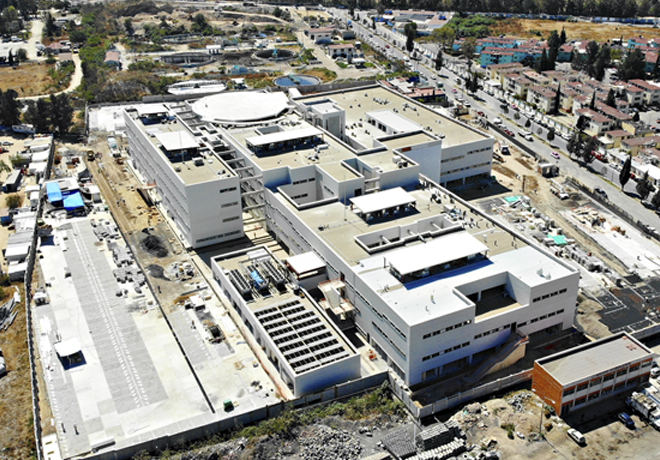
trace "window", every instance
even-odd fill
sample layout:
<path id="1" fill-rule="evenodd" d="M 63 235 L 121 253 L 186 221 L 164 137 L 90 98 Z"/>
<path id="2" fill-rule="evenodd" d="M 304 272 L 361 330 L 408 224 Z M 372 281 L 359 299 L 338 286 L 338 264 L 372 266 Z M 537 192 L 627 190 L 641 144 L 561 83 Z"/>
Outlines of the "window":
<path id="1" fill-rule="evenodd" d="M 219 193 L 224 193 L 232 191 L 236 191 L 237 189 L 237 187 L 228 187 L 230 188 L 220 189 Z"/>
<path id="2" fill-rule="evenodd" d="M 595 379 L 594 379 L 590 382 L 590 386 L 596 386 L 601 384 L 602 383 L 602 379 L 603 378 L 599 377 Z"/>
<path id="3" fill-rule="evenodd" d="M 578 392 L 584 390 L 588 388 L 588 381 L 577 386 L 577 390 Z"/>
<path id="4" fill-rule="evenodd" d="M 625 369 L 621 369 L 615 373 L 617 377 L 622 376 L 627 374 L 628 370 L 627 368 L 623 368 Z"/>
<path id="5" fill-rule="evenodd" d="M 616 384 L 614 388 L 614 391 L 617 391 L 621 389 L 625 386 L 625 382 L 620 382 Z"/>
<path id="6" fill-rule="evenodd" d="M 604 377 L 604 381 L 610 381 L 614 379 L 614 374 L 609 374 Z"/>
<path id="7" fill-rule="evenodd" d="M 644 368 L 648 367 L 652 365 L 652 360 L 648 360 L 650 361 L 647 361 L 641 364 L 641 367 Z"/>
<path id="8" fill-rule="evenodd" d="M 237 220 L 239 219 L 239 216 L 235 216 L 231 217 L 223 219 L 223 222 L 227 222 Z"/>
<path id="9" fill-rule="evenodd" d="M 571 387 L 564 390 L 563 395 L 565 397 L 571 395 L 575 393 L 575 387 Z"/>
<path id="10" fill-rule="evenodd" d="M 606 388 L 601 391 L 601 396 L 604 396 L 611 393 L 612 391 L 612 386 Z"/>
<path id="11" fill-rule="evenodd" d="M 576 400 L 575 399 L 575 404 L 574 404 L 576 407 L 585 403 L 586 401 L 586 397 L 582 397 Z"/>
<path id="12" fill-rule="evenodd" d="M 629 370 L 630 373 L 635 372 L 639 370 L 640 366 L 639 362 L 638 364 L 632 365 Z"/>
<path id="13" fill-rule="evenodd" d="M 591 393 L 588 397 L 588 401 L 591 401 L 599 398 L 599 393 L 597 392 L 593 392 L 595 393 Z"/>

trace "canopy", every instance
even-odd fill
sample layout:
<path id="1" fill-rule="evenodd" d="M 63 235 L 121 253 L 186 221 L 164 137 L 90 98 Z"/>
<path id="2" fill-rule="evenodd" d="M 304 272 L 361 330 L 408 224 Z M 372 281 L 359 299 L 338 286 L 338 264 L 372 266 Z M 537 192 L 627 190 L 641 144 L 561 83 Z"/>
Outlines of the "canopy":
<path id="1" fill-rule="evenodd" d="M 54 202 L 62 200 L 62 195 L 60 187 L 57 182 L 50 182 L 46 184 L 47 195 L 49 202 L 53 203 Z"/>
<path id="2" fill-rule="evenodd" d="M 322 269 L 327 265 L 314 252 L 308 252 L 287 258 L 286 262 L 291 271 L 299 275 Z"/>
<path id="3" fill-rule="evenodd" d="M 58 343 L 54 344 L 55 351 L 60 358 L 71 356 L 81 352 L 81 347 L 79 342 L 77 338 L 71 338 Z"/>
<path id="4" fill-rule="evenodd" d="M 67 210 L 73 210 L 84 206 L 84 202 L 82 196 L 79 191 L 77 191 L 69 195 L 64 198 L 64 208 Z"/>
<path id="5" fill-rule="evenodd" d="M 556 245 L 558 246 L 562 246 L 567 244 L 566 236 L 562 235 L 554 235 L 548 234 L 547 236 L 552 239 L 553 239 Z"/>

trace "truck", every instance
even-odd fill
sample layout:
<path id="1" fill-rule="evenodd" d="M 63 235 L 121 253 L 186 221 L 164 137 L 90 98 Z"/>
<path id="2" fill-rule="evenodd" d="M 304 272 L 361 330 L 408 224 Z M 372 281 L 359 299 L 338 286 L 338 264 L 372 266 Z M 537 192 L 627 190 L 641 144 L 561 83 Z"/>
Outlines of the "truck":
<path id="1" fill-rule="evenodd" d="M 656 429 L 660 431 L 660 410 L 655 402 L 646 394 L 635 392 L 633 392 L 631 396 L 626 399 L 626 404 L 643 419 L 645 420 Z"/>
<path id="2" fill-rule="evenodd" d="M 555 195 L 560 199 L 562 200 L 567 199 L 570 197 L 568 193 L 564 190 L 563 186 L 558 183 L 555 179 L 550 179 L 551 192 Z"/>

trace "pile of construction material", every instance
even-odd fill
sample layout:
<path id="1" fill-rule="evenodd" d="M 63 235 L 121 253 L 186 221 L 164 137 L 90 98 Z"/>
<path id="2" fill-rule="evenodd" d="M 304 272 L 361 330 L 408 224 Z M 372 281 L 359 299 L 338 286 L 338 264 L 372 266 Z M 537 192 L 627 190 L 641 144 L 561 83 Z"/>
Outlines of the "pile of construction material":
<path id="1" fill-rule="evenodd" d="M 467 451 L 466 442 L 466 435 L 456 420 L 450 420 L 445 423 L 439 423 L 426 430 L 419 432 L 412 443 L 409 432 L 405 430 L 395 430 L 382 439 L 382 443 L 394 458 L 402 460 L 409 458 L 413 460 L 443 460 L 457 457 Z"/>
<path id="2" fill-rule="evenodd" d="M 16 301 L 13 295 L 7 302 L 0 307 L 0 331 L 4 331 L 8 329 L 11 325 L 15 319 L 18 313 L 15 309 Z"/>
<path id="3" fill-rule="evenodd" d="M 120 246 L 115 243 L 110 243 L 108 246 L 112 253 L 114 263 L 119 267 L 127 266 L 131 266 L 134 262 L 132 253 L 128 248 L 124 246 Z"/>

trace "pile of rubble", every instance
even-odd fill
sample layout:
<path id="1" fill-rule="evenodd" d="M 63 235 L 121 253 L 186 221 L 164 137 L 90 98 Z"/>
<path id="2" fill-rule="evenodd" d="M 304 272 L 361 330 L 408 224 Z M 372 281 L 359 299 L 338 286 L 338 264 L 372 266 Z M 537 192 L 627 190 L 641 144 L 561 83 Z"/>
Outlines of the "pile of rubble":
<path id="1" fill-rule="evenodd" d="M 504 400 L 513 408 L 514 412 L 522 413 L 526 411 L 525 405 L 528 400 L 532 397 L 532 393 L 523 392 L 517 393 Z"/>
<path id="2" fill-rule="evenodd" d="M 101 223 L 97 223 L 93 218 L 91 222 L 95 236 L 101 241 L 115 239 L 119 239 L 120 237 L 117 227 L 113 225 L 107 220 L 105 224 Z"/>
<path id="3" fill-rule="evenodd" d="M 359 458 L 362 451 L 359 441 L 352 437 L 347 430 L 334 430 L 328 427 L 322 426 L 318 429 L 302 433 L 299 441 L 301 446 L 300 458 L 304 460 L 330 459 L 345 460 Z"/>
<path id="4" fill-rule="evenodd" d="M 16 302 L 14 297 L 12 296 L 7 302 L 0 307 L 0 331 L 7 330 L 11 325 L 15 319 L 19 311 L 15 311 Z"/>
<path id="5" fill-rule="evenodd" d="M 117 268 L 113 270 L 113 274 L 118 283 L 134 282 L 137 286 L 142 286 L 146 283 L 146 279 L 144 275 L 140 269 L 136 267 L 128 267 L 124 268 Z"/>

